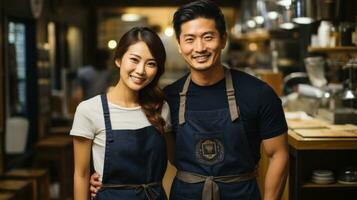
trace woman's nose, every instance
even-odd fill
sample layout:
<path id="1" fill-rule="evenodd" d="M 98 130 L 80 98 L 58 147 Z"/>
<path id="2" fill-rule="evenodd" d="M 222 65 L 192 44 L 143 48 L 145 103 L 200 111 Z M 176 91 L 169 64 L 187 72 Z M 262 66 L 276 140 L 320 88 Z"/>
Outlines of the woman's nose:
<path id="1" fill-rule="evenodd" d="M 135 71 L 136 73 L 140 75 L 144 75 L 145 73 L 145 64 L 143 63 L 139 63 L 136 68 Z"/>

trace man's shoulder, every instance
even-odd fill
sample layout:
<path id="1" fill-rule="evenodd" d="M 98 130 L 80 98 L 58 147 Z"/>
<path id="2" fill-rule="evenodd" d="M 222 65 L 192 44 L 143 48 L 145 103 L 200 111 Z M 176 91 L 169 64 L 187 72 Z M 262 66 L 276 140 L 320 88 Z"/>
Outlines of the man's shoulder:
<path id="1" fill-rule="evenodd" d="M 249 89 L 252 89 L 261 87 L 265 85 L 266 83 L 255 76 L 246 72 L 240 70 L 232 69 L 231 68 L 232 79 L 234 83 L 235 84 L 239 87 L 241 88 L 244 87 L 249 87 Z"/>

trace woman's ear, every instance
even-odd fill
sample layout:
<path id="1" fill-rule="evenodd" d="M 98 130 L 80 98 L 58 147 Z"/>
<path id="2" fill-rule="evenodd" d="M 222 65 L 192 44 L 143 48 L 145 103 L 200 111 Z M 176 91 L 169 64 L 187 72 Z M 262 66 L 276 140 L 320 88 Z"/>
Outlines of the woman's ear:
<path id="1" fill-rule="evenodd" d="M 119 68 L 120 68 L 121 62 L 121 60 L 120 59 L 116 59 L 115 61 L 115 65 Z"/>

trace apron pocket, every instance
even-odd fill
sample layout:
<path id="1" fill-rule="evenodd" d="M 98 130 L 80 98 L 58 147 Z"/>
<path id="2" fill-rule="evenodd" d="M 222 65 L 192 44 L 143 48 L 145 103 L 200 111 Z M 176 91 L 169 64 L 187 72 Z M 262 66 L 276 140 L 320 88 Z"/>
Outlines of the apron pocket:
<path id="1" fill-rule="evenodd" d="M 213 165 L 223 161 L 224 159 L 225 148 L 224 147 L 224 139 L 223 132 L 201 132 L 199 133 L 195 133 L 195 152 L 196 160 L 200 163 L 206 165 Z"/>

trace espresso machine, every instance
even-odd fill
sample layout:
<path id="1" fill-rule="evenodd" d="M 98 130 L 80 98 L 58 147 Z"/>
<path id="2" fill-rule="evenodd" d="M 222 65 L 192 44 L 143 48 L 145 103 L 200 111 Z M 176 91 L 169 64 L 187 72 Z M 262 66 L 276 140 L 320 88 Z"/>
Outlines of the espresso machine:
<path id="1" fill-rule="evenodd" d="M 343 86 L 343 90 L 329 90 L 328 101 L 328 106 L 318 109 L 317 116 L 330 122 L 336 124 L 344 124 L 348 123 L 353 124 L 357 124 L 357 88 L 356 90 L 357 82 L 357 58 L 352 58 L 342 67 L 344 76 Z"/>

